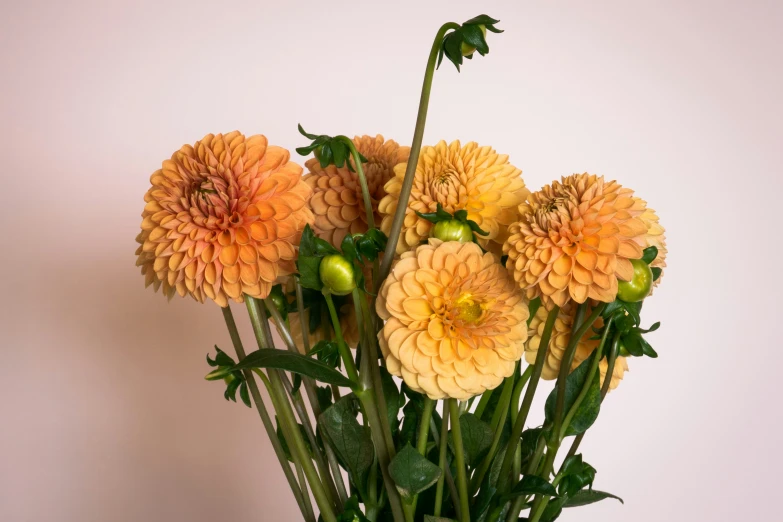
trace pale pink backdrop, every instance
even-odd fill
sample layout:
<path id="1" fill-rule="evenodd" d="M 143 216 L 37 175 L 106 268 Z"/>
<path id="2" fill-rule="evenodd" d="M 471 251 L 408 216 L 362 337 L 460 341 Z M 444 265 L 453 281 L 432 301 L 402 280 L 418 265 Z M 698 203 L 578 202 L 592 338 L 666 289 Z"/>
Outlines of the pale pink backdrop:
<path id="1" fill-rule="evenodd" d="M 297 510 L 254 412 L 223 400 L 220 384 L 204 382 L 206 352 L 229 343 L 217 307 L 176 298 L 171 304 L 143 287 L 133 254 L 148 177 L 174 150 L 211 132 L 265 133 L 271 142 L 291 148 L 303 144 L 295 125 L 330 134 L 380 133 L 406 143 L 410 140 L 426 54 L 438 25 L 448 20 L 461 22 L 483 11 L 502 20 L 503 35 L 489 35 L 490 55 L 467 63 L 460 75 L 448 63 L 436 75 L 426 140 L 475 140 L 509 154 L 533 188 L 570 172 L 595 171 L 636 189 L 660 215 L 667 232 L 670 254 L 663 286 L 645 308 L 646 321 L 661 320 L 664 327 L 652 337 L 661 359 L 636 361 L 583 444 L 585 458 L 599 470 L 595 486 L 625 497 L 625 506 L 610 501 L 564 514 L 563 520 L 614 522 L 774 520 L 781 460 L 780 349 L 780 207 L 782 183 L 783 3 L 776 1 L 345 2 L 138 1 L 4 2 L 0 17 L 0 124 L 2 156 L 2 288 L 0 388 L 0 520 L 7 522 L 234 521 L 295 520 Z"/>

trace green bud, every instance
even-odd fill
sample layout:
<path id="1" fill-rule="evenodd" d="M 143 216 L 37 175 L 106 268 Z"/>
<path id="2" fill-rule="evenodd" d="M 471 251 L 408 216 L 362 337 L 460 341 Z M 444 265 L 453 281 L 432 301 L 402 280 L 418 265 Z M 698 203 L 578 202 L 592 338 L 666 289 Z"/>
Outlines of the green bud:
<path id="1" fill-rule="evenodd" d="M 224 366 L 220 366 L 205 376 L 205 380 L 212 381 L 223 379 L 233 379 L 235 378 L 231 375 L 232 371 L 231 367 Z"/>
<path id="2" fill-rule="evenodd" d="M 430 236 L 445 242 L 452 241 L 457 241 L 461 243 L 471 242 L 473 239 L 473 233 L 469 225 L 465 222 L 454 219 L 442 221 L 437 222 L 432 228 Z"/>
<path id="3" fill-rule="evenodd" d="M 346 295 L 352 292 L 356 285 L 354 277 L 354 267 L 351 262 L 341 255 L 337 254 L 333 254 L 324 257 L 321 261 L 319 268 L 319 274 L 325 289 L 335 295 Z"/>
<path id="4" fill-rule="evenodd" d="M 461 54 L 466 57 L 470 56 L 476 51 L 476 47 L 466 43 L 463 41 L 460 46 Z M 479 24 L 478 26 L 481 30 L 485 38 L 486 36 L 486 26 L 483 24 Z"/>
<path id="5" fill-rule="evenodd" d="M 618 290 L 617 297 L 623 301 L 628 302 L 638 302 L 643 300 L 651 292 L 653 281 L 653 274 L 648 264 L 642 259 L 631 260 L 634 271 L 631 281 L 618 281 Z"/>
<path id="6" fill-rule="evenodd" d="M 287 318 L 288 310 L 288 302 L 282 290 L 281 285 L 274 285 L 269 295 L 270 298 L 283 319 Z"/>

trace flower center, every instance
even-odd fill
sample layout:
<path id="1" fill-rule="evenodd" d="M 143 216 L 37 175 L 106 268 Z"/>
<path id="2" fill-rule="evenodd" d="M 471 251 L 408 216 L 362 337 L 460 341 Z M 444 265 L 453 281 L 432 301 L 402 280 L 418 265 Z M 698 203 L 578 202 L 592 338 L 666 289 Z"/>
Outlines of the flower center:
<path id="1" fill-rule="evenodd" d="M 472 294 L 466 292 L 455 301 L 454 312 L 455 310 L 455 318 L 465 323 L 474 324 L 480 319 L 484 308 L 481 303 L 473 298 Z"/>

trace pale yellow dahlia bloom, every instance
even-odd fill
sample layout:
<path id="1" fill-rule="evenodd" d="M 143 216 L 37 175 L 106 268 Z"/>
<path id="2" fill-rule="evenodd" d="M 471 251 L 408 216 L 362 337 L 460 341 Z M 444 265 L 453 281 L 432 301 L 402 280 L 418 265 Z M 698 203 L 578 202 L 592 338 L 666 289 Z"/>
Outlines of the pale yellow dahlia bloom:
<path id="1" fill-rule="evenodd" d="M 317 236 L 339 247 L 344 237 L 349 233 L 365 233 L 368 229 L 366 211 L 364 207 L 362 190 L 356 172 L 351 172 L 347 164 L 339 168 L 334 165 L 330 165 L 324 169 L 315 157 L 305 163 L 308 172 L 303 178 L 314 192 L 309 204 L 315 216 L 313 230 Z M 353 142 L 357 149 L 368 161 L 362 165 L 371 198 L 376 224 L 381 222 L 381 217 L 377 210 L 378 204 L 386 194 L 384 187 L 387 182 L 394 174 L 395 165 L 406 162 L 411 148 L 403 146 L 392 140 L 386 140 L 380 135 L 373 136 L 354 137 Z"/>
<path id="2" fill-rule="evenodd" d="M 295 271 L 296 248 L 305 224 L 312 223 L 313 217 L 306 204 L 312 191 L 301 179 L 302 168 L 289 161 L 289 151 L 268 144 L 263 135 L 246 137 L 236 131 L 225 135 L 209 134 L 192 146 L 186 145 L 172 155 L 150 179 L 152 185 L 145 195 L 146 205 L 142 214 L 141 232 L 138 236 L 137 265 L 141 267 L 147 283 L 159 288 L 170 298 L 174 293 L 191 296 L 201 303 L 210 298 L 221 306 L 227 306 L 229 300 L 242 301 L 244 293 L 261 299 L 267 296 L 278 277 Z"/>
<path id="3" fill-rule="evenodd" d="M 523 294 L 492 253 L 483 253 L 476 243 L 443 242 L 430 238 L 429 243 L 402 254 L 382 286 L 376 302 L 376 310 L 385 323 L 378 337 L 389 372 L 402 378 L 413 390 L 427 394 L 432 399 L 449 398 L 466 399 L 498 386 L 506 376 L 510 376 L 523 353 L 527 332 L 528 305 Z"/>
<path id="4" fill-rule="evenodd" d="M 510 236 L 503 246 L 503 251 L 509 255 L 507 266 L 520 286 L 528 291 L 528 298 L 540 296 L 546 307 L 551 309 L 552 302 L 562 307 L 571 300 L 583 304 L 588 298 L 609 303 L 616 298 L 618 278 L 625 281 L 632 279 L 633 269 L 630 259 L 641 259 L 644 247 L 648 246 L 648 223 L 641 217 L 647 209 L 645 201 L 634 197 L 631 190 L 622 188 L 615 182 L 605 182 L 603 177 L 589 174 L 575 174 L 556 181 L 530 196 L 526 211 L 518 222 L 511 225 Z"/>
<path id="5" fill-rule="evenodd" d="M 558 376 L 565 351 L 571 338 L 573 319 L 576 307 L 573 302 L 565 307 L 560 309 L 552 331 L 549 348 L 542 370 L 542 378 L 546 380 L 554 380 Z M 529 326 L 529 336 L 525 348 L 525 359 L 528 364 L 534 364 L 537 356 L 547 317 L 549 312 L 543 306 L 538 309 Z M 591 329 L 583 337 L 577 345 L 570 371 L 575 369 L 599 346 L 599 341 L 589 339 L 593 335 Z M 619 384 L 628 368 L 626 357 L 618 356 L 616 360 L 610 384 L 610 389 L 615 389 Z M 599 363 L 600 381 L 602 386 L 609 366 L 605 356 Z M 596 324 L 597 328 L 603 325 L 600 317 Z"/>
<path id="6" fill-rule="evenodd" d="M 478 237 L 482 246 L 497 253 L 508 235 L 508 226 L 518 219 L 517 207 L 522 204 L 530 193 L 520 176 L 522 172 L 508 162 L 508 156 L 499 154 L 490 147 L 471 142 L 463 146 L 457 140 L 449 144 L 442 140 L 435 146 L 423 147 L 419 157 L 410 198 L 396 252 L 400 254 L 417 246 L 429 236 L 432 223 L 416 215 L 416 211 L 423 213 L 435 212 L 439 203 L 449 213 L 466 209 L 469 219 L 474 221 L 490 235 Z M 401 164 L 394 168 L 395 175 L 386 185 L 387 196 L 380 201 L 379 210 L 384 217 L 380 229 L 389 235 L 407 165 Z"/>

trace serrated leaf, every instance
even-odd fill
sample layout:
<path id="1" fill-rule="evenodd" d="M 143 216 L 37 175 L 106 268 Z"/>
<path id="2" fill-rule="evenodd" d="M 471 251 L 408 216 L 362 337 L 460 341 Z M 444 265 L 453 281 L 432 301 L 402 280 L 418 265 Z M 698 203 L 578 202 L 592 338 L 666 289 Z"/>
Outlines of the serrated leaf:
<path id="1" fill-rule="evenodd" d="M 392 460 L 389 466 L 389 473 L 402 497 L 407 503 L 411 503 L 418 494 L 435 484 L 441 475 L 441 471 L 439 467 L 428 460 L 408 443 Z"/>
<path id="2" fill-rule="evenodd" d="M 353 382 L 336 370 L 324 363 L 298 353 L 272 349 L 265 349 L 252 352 L 233 368 L 239 370 L 250 368 L 275 368 L 301 374 L 322 382 L 339 386 L 352 387 Z"/>
<path id="3" fill-rule="evenodd" d="M 472 467 L 480 463 L 480 460 L 489 449 L 492 443 L 494 433 L 491 426 L 486 422 L 479 419 L 472 413 L 464 413 L 459 419 L 465 457 L 465 461 L 468 466 Z M 453 448 L 453 439 L 450 442 Z"/>
<path id="4" fill-rule="evenodd" d="M 566 429 L 566 436 L 580 434 L 587 430 L 595 421 L 599 414 L 601 401 L 599 372 L 597 370 L 593 375 L 587 394 L 580 404 L 570 424 Z M 586 359 L 573 371 L 569 374 L 566 380 L 564 415 L 570 410 L 588 378 L 591 364 L 596 355 L 595 352 Z M 551 424 L 554 420 L 558 390 L 556 386 L 547 398 L 545 406 L 546 421 Z"/>
<path id="5" fill-rule="evenodd" d="M 355 483 L 360 483 L 365 480 L 365 475 L 374 461 L 374 449 L 369 427 L 361 426 L 356 419 L 356 412 L 353 406 L 354 396 L 349 395 L 344 397 L 323 412 L 318 419 L 318 423 L 326 437 L 341 459 L 346 465 Z"/>
<path id="6" fill-rule="evenodd" d="M 580 491 L 569 497 L 568 497 L 563 507 L 567 508 L 588 505 L 609 498 L 619 500 L 623 505 L 624 503 L 623 499 L 619 497 L 609 493 L 597 490 L 589 489 L 584 489 Z"/>

